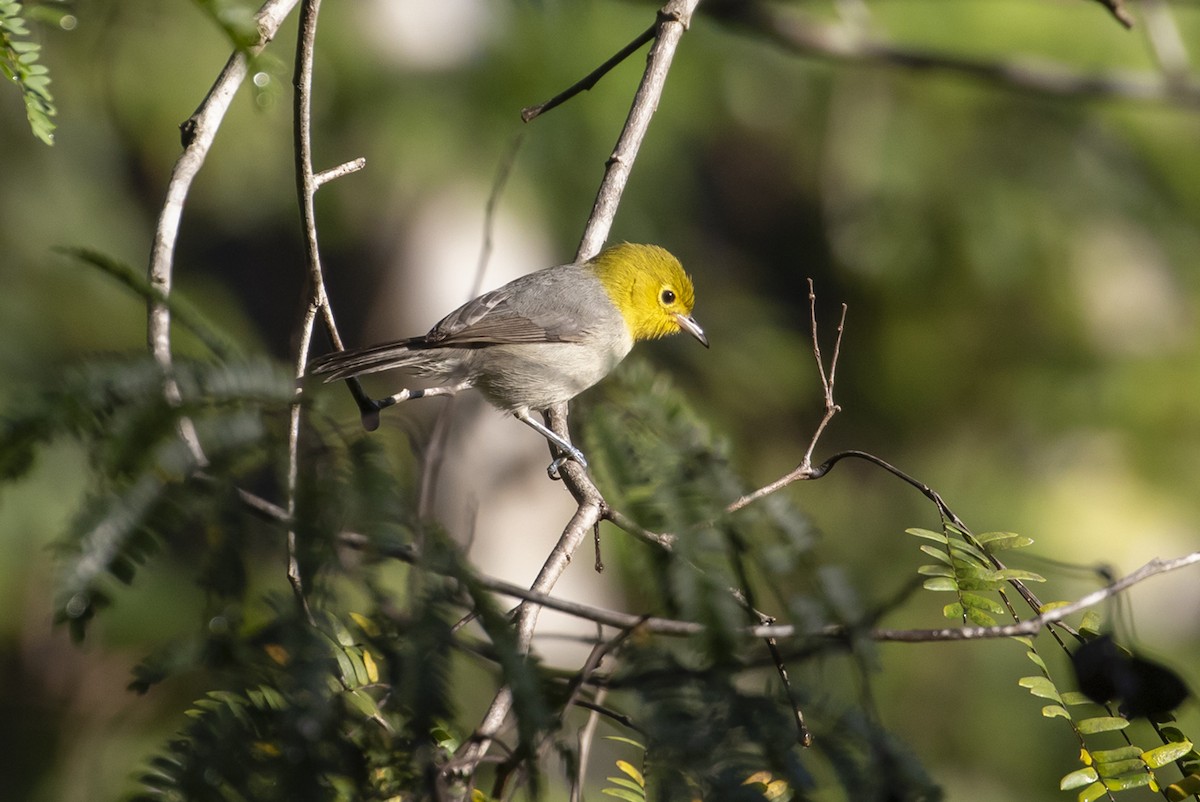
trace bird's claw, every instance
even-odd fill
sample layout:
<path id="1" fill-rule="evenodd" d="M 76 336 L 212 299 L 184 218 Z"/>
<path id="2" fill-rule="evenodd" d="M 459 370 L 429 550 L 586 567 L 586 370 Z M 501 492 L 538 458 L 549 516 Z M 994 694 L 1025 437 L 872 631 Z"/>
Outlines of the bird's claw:
<path id="1" fill-rule="evenodd" d="M 588 463 L 582 452 L 577 449 L 572 449 L 570 452 L 553 460 L 547 469 L 547 473 L 550 479 L 558 482 L 561 478 L 560 468 L 567 462 L 572 460 L 581 466 L 584 470 L 588 470 Z"/>

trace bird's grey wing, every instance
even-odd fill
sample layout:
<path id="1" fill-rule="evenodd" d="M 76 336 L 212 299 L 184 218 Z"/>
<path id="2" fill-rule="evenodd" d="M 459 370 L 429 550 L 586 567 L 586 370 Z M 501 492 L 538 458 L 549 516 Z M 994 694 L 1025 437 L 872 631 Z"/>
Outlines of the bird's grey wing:
<path id="1" fill-rule="evenodd" d="M 435 325 L 423 339 L 427 346 L 449 346 L 556 342 L 578 342 L 584 333 L 578 300 L 568 293 L 555 292 L 555 281 L 549 277 L 532 274 L 478 297 L 448 315 Z M 555 303 L 545 303 L 547 298 L 555 298 Z"/>

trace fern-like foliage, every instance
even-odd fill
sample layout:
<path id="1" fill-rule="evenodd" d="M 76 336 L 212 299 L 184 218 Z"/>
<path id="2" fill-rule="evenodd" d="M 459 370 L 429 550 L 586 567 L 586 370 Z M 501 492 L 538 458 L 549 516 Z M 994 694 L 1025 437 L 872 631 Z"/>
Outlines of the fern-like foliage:
<path id="1" fill-rule="evenodd" d="M 1041 712 L 1044 717 L 1065 720 L 1083 747 L 1079 753 L 1083 766 L 1062 776 L 1060 788 L 1066 791 L 1077 790 L 1078 802 L 1093 802 L 1133 788 L 1149 788 L 1175 802 L 1200 791 L 1200 759 L 1191 742 L 1178 728 L 1163 725 L 1171 716 L 1159 716 L 1154 726 L 1162 744 L 1147 750 L 1134 744 L 1127 731 L 1132 722 L 1127 716 L 1097 703 L 1079 691 L 1061 691 L 1032 637 L 1018 637 L 1013 640 L 1025 646 L 1027 658 L 1040 670 L 1037 674 L 1020 678 L 1019 685 L 1044 702 Z M 986 627 L 997 625 L 997 616 L 1006 615 L 1016 619 L 1004 595 L 1004 587 L 1011 582 L 1045 582 L 1042 576 L 1022 569 L 997 569 L 992 560 L 995 552 L 1030 546 L 1031 538 L 1001 531 L 971 537 L 947 522 L 942 532 L 909 528 L 908 533 L 935 544 L 922 544 L 919 550 L 938 561 L 918 567 L 927 590 L 955 593 L 957 600 L 944 606 L 943 613 L 947 618 Z M 1091 611 L 1085 615 L 1078 631 L 1084 639 L 1100 636 L 1098 615 Z M 1155 772 L 1174 761 L 1183 775 L 1182 781 L 1168 785 Z M 1092 745 L 1110 734 L 1118 734 L 1124 743 L 1113 748 L 1097 748 Z M 1042 610 L 1054 607 L 1056 603 L 1044 604 Z"/>
<path id="2" fill-rule="evenodd" d="M 38 62 L 41 45 L 23 38 L 30 34 L 21 3 L 11 0 L 0 0 L 0 73 L 19 87 L 23 96 L 27 118 L 33 134 L 47 145 L 53 145 L 55 125 L 51 118 L 57 115 L 57 109 L 49 89 L 50 79 L 48 67 Z"/>

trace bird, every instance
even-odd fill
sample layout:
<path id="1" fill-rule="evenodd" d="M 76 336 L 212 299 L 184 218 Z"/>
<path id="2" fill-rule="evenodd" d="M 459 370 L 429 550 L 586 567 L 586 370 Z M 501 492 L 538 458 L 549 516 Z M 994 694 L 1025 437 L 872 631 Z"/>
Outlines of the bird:
<path id="1" fill-rule="evenodd" d="M 330 382 L 397 368 L 440 382 L 434 387 L 404 390 L 379 400 L 359 400 L 365 429 L 375 429 L 379 410 L 411 399 L 456 394 L 474 387 L 495 407 L 530 426 L 563 452 L 547 469 L 552 478 L 558 478 L 559 469 L 569 458 L 587 470 L 588 464 L 583 452 L 531 415 L 570 400 L 602 379 L 620 363 L 636 342 L 686 332 L 708 349 L 709 341 L 692 314 L 695 301 L 694 283 L 677 258 L 659 245 L 626 243 L 611 245 L 585 261 L 546 268 L 523 276 L 475 298 L 445 316 L 424 335 L 366 347 L 332 352 L 312 360 L 306 373 Z"/>

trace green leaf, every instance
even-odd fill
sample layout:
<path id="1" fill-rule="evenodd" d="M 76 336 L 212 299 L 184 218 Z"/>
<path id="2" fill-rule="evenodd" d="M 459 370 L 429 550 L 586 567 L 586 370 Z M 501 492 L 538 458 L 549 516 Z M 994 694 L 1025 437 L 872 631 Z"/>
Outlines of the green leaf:
<path id="1" fill-rule="evenodd" d="M 1026 655 L 1028 659 L 1044 671 L 1048 670 L 1044 661 L 1038 653 L 1033 651 L 1027 651 Z"/>
<path id="2" fill-rule="evenodd" d="M 948 565 L 934 565 L 929 564 L 920 566 L 917 570 L 918 574 L 925 576 L 935 576 L 954 577 L 954 570 Z"/>
<path id="3" fill-rule="evenodd" d="M 1006 608 L 998 602 L 990 598 L 973 593 L 965 592 L 961 595 L 962 604 L 999 615 L 1005 614 Z"/>
<path id="4" fill-rule="evenodd" d="M 1007 581 L 1012 580 L 1031 582 L 1046 582 L 1045 578 L 1035 572 L 1019 569 L 1006 568 L 992 572 L 995 578 Z"/>
<path id="5" fill-rule="evenodd" d="M 1076 691 L 1068 691 L 1061 694 L 1063 703 L 1069 706 L 1077 706 L 1087 704 L 1095 704 L 1087 696 L 1080 692 Z"/>
<path id="6" fill-rule="evenodd" d="M 1057 702 L 1061 702 L 1061 698 L 1056 688 L 1049 678 L 1042 676 L 1028 676 L 1021 678 L 1018 682 L 1019 686 L 1027 688 L 1034 696 L 1041 698 L 1049 699 Z"/>
<path id="7" fill-rule="evenodd" d="M 1142 753 L 1141 757 L 1147 766 L 1154 768 L 1160 768 L 1186 755 L 1193 747 L 1192 742 L 1186 741 L 1165 744 Z"/>
<path id="8" fill-rule="evenodd" d="M 949 566 L 953 564 L 951 558 L 946 552 L 928 544 L 922 544 L 919 549 L 924 553 L 932 557 Z"/>
<path id="9" fill-rule="evenodd" d="M 1031 538 L 1008 532 L 991 532 L 978 535 L 976 539 L 985 546 L 989 552 L 1027 547 L 1034 542 Z"/>
<path id="10" fill-rule="evenodd" d="M 607 780 L 614 785 L 636 791 L 642 794 L 640 798 L 644 798 L 644 788 L 633 780 L 623 777 L 617 777 L 608 777 Z"/>
<path id="11" fill-rule="evenodd" d="M 1061 778 L 1060 783 L 1060 790 L 1072 790 L 1087 784 L 1095 782 L 1099 779 L 1096 771 L 1090 767 L 1085 767 L 1071 772 Z"/>
<path id="12" fill-rule="evenodd" d="M 1134 759 L 1118 761 L 1109 763 L 1103 763 L 1097 762 L 1096 767 L 1101 777 L 1106 778 L 1118 778 L 1135 773 L 1139 773 L 1146 774 L 1146 766 L 1139 757 Z"/>
<path id="13" fill-rule="evenodd" d="M 1154 780 L 1153 775 L 1144 769 L 1140 772 L 1119 777 L 1107 778 L 1103 780 L 1105 786 L 1112 791 L 1122 791 L 1149 785 Z"/>
<path id="14" fill-rule="evenodd" d="M 1048 718 L 1061 717 L 1068 720 L 1072 720 L 1068 711 L 1060 705 L 1055 704 L 1053 705 L 1047 705 L 1042 708 L 1042 715 Z"/>
<path id="15" fill-rule="evenodd" d="M 617 760 L 615 764 L 617 768 L 633 780 L 639 788 L 645 788 L 645 781 L 641 772 L 631 764 L 623 760 Z"/>
<path id="16" fill-rule="evenodd" d="M 1081 734 L 1088 735 L 1104 732 L 1120 730 L 1128 727 L 1130 722 L 1126 719 L 1120 717 L 1102 716 L 1082 720 L 1076 723 L 1076 727 Z"/>
<path id="17" fill-rule="evenodd" d="M 1103 622 L 1101 614 L 1094 610 L 1089 610 L 1084 615 L 1079 628 L 1080 632 L 1093 636 L 1100 635 Z"/>
<path id="18" fill-rule="evenodd" d="M 949 542 L 946 535 L 940 532 L 919 528 L 910 528 L 905 530 L 906 533 L 922 538 L 945 544 Z"/>
<path id="19" fill-rule="evenodd" d="M 1095 763 L 1111 763 L 1130 760 L 1131 759 L 1140 759 L 1141 751 L 1138 747 L 1132 745 L 1113 749 L 1094 751 L 1090 753 Z"/>
<path id="20" fill-rule="evenodd" d="M 635 740 L 622 736 L 609 735 L 611 736 L 604 736 L 604 739 L 607 740 L 619 743 L 623 743 L 634 747 L 642 751 L 645 751 L 645 745 Z"/>
<path id="21" fill-rule="evenodd" d="M 933 577 L 923 581 L 923 587 L 928 590 L 935 591 L 958 591 L 958 584 L 954 579 L 949 577 Z"/>
<path id="22" fill-rule="evenodd" d="M 953 602 L 944 606 L 942 611 L 944 616 L 948 619 L 957 621 L 962 619 L 964 615 L 964 609 L 961 603 L 957 602 Z"/>
<path id="23" fill-rule="evenodd" d="M 950 538 L 949 544 L 951 551 L 960 555 L 964 555 L 977 561 L 981 564 L 988 564 L 989 562 L 986 554 L 975 546 L 963 540 L 955 538 Z"/>
<path id="24" fill-rule="evenodd" d="M 964 608 L 965 616 L 970 622 L 978 626 L 985 627 L 992 627 L 997 625 L 996 619 L 989 614 L 975 607 L 968 606 Z"/>
<path id="25" fill-rule="evenodd" d="M 1097 781 L 1080 792 L 1077 798 L 1079 802 L 1095 802 L 1108 794 L 1108 790 L 1103 782 Z"/>
<path id="26" fill-rule="evenodd" d="M 376 721 L 381 724 L 386 724 L 376 701 L 368 694 L 363 691 L 356 689 L 345 692 L 342 696 L 352 708 L 367 718 Z"/>

